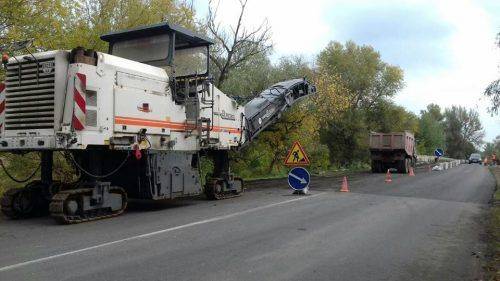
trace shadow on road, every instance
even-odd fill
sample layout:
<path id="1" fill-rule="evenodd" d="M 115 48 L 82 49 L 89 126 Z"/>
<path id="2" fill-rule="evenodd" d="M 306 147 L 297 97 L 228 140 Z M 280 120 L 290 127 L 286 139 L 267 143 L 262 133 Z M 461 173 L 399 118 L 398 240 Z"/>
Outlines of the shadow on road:
<path id="1" fill-rule="evenodd" d="M 127 211 L 128 213 L 141 212 L 149 212 L 162 211 L 167 209 L 180 208 L 190 206 L 195 204 L 200 201 L 204 201 L 205 199 L 200 197 L 200 198 L 181 199 L 173 200 L 163 200 L 157 201 L 141 200 L 137 200 L 133 199 L 128 202 Z"/>

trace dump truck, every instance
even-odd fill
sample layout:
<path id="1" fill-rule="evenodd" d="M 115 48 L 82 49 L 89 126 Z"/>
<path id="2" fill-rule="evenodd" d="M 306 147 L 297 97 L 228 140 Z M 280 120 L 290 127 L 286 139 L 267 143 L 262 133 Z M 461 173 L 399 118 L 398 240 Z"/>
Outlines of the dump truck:
<path id="1" fill-rule="evenodd" d="M 1 58 L 6 71 L 5 83 L 0 83 L 0 151 L 19 154 L 37 151 L 40 155 L 40 179 L 28 180 L 24 188 L 7 190 L 0 201 L 2 213 L 11 218 L 24 218 L 47 212 L 61 224 L 77 223 L 118 216 L 126 209 L 128 199 L 165 200 L 198 195 L 204 192 L 209 199 L 221 199 L 240 195 L 243 191 L 243 180 L 231 172 L 229 151 L 238 151 L 279 119 L 282 114 L 297 101 L 315 92 L 315 87 L 301 77 L 274 84 L 245 105 L 238 104 L 236 100 L 216 87 L 209 71 L 211 39 L 176 25 L 164 23 L 113 32 L 100 37 L 109 44 L 107 53 L 78 47 L 72 50 L 57 50 L 42 52 L 29 52 L 29 42 L 18 42 L 4 49 L 15 53 L 12 57 L 5 52 Z M 62 153 L 79 179 L 73 183 L 59 182 L 52 178 L 54 152 Z M 202 187 L 200 157 L 210 157 L 213 162 L 213 170 L 209 171 Z"/>
<path id="2" fill-rule="evenodd" d="M 408 173 L 410 168 L 415 166 L 417 158 L 415 148 L 415 140 L 414 135 L 410 132 L 406 131 L 404 132 L 380 133 L 374 132 L 370 134 L 369 144 L 371 156 L 371 168 L 373 173 L 380 173 L 385 172 L 389 169 L 394 168 L 400 173 Z"/>

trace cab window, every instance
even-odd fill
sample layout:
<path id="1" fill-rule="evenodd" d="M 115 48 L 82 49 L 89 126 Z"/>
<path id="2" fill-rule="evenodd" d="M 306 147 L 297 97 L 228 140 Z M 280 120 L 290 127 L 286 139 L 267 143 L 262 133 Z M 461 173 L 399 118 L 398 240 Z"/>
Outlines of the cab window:
<path id="1" fill-rule="evenodd" d="M 177 49 L 175 50 L 174 61 L 176 76 L 182 76 L 205 75 L 208 71 L 208 46 L 200 46 L 200 47 Z"/>
<path id="2" fill-rule="evenodd" d="M 163 34 L 161 35 L 151 36 L 115 42 L 112 47 L 112 54 L 124 58 L 136 61 L 155 65 L 155 62 L 162 62 L 162 64 L 166 64 L 169 55 L 170 41 L 171 39 L 169 34 Z"/>

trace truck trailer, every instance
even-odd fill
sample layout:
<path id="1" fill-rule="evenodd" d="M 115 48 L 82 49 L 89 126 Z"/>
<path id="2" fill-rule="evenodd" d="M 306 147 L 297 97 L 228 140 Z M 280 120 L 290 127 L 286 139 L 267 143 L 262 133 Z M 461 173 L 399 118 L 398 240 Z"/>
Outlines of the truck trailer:
<path id="1" fill-rule="evenodd" d="M 382 133 L 374 132 L 370 134 L 370 138 L 369 142 L 371 157 L 371 168 L 373 173 L 380 173 L 385 172 L 391 168 L 395 169 L 400 173 L 409 173 L 409 168 L 415 166 L 417 158 L 415 148 L 415 140 L 414 135 L 410 132 L 406 131 L 404 132 Z"/>
<path id="2" fill-rule="evenodd" d="M 303 78 L 289 80 L 272 85 L 244 106 L 216 88 L 209 72 L 209 55 L 212 39 L 166 22 L 107 34 L 100 37 L 109 44 L 108 54 L 79 47 L 71 50 L 58 50 L 35 53 L 30 51 L 27 42 L 10 46 L 13 51 L 26 50 L 25 55 L 2 56 L 6 74 L 5 83 L 0 83 L 0 151 L 13 153 L 40 152 L 41 179 L 28 182 L 24 188 L 7 190 L 0 202 L 2 212 L 9 218 L 24 218 L 48 211 L 59 223 L 76 223 L 117 216 L 125 210 L 129 198 L 156 200 L 165 200 L 198 195 L 204 192 L 209 199 L 220 199 L 239 195 L 243 190 L 243 181 L 231 172 L 228 151 L 241 149 L 260 133 L 279 119 L 283 112 L 299 100 L 315 92 L 315 87 Z M 79 179 L 72 183 L 57 182 L 52 178 L 53 155 L 60 152 L 72 165 Z M 201 185 L 200 157 L 211 157 L 215 166 Z"/>

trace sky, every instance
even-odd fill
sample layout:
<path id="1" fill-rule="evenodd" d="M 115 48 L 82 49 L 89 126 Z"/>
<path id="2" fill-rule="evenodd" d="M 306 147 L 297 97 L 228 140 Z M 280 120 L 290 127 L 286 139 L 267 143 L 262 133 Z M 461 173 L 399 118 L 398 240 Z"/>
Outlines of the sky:
<path id="1" fill-rule="evenodd" d="M 405 73 L 405 87 L 395 98 L 396 103 L 417 114 L 430 103 L 436 103 L 443 107 L 454 105 L 461 105 L 478 111 L 485 131 L 485 141 L 490 141 L 500 134 L 500 115 L 492 117 L 487 111 L 488 101 L 482 94 L 488 83 L 500 77 L 500 49 L 495 46 L 496 35 L 500 30 L 500 0 L 455 0 L 451 1 L 403 0 L 398 1 L 384 0 L 249 0 L 243 23 L 249 28 L 257 26 L 266 19 L 271 28 L 274 48 L 273 59 L 290 55 L 301 55 L 312 62 L 322 49 L 331 41 L 344 42 L 351 39 L 358 44 L 370 45 L 380 52 L 382 59 L 389 64 L 401 66 Z M 238 0 L 220 0 L 218 14 L 223 24 L 235 24 L 239 11 Z M 197 15 L 201 20 L 207 15 L 207 0 L 194 0 Z"/>

